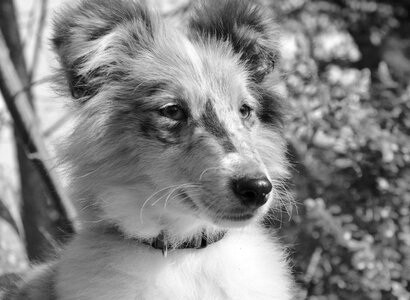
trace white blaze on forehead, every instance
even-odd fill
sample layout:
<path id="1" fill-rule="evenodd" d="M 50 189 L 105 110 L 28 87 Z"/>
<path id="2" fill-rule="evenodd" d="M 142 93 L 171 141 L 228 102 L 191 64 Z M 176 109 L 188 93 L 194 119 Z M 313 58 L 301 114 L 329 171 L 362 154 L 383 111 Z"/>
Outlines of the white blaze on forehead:
<path id="1" fill-rule="evenodd" d="M 184 49 L 192 64 L 192 65 L 197 72 L 201 72 L 203 68 L 202 61 L 200 55 L 199 55 L 197 50 L 192 43 L 188 40 L 184 38 L 183 37 L 182 41 L 184 48 Z"/>
<path id="2" fill-rule="evenodd" d="M 238 165 L 241 161 L 241 156 L 237 153 L 229 153 L 225 155 L 221 162 L 222 167 L 228 168 L 229 169 L 236 165 Z"/>

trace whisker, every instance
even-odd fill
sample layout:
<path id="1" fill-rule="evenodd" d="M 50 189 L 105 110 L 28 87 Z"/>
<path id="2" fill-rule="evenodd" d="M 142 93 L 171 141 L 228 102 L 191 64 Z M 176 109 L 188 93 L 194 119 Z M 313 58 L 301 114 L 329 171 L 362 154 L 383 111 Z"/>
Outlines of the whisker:
<path id="1" fill-rule="evenodd" d="M 192 185 L 196 183 L 183 183 L 185 184 L 173 185 L 160 189 L 159 191 L 155 192 L 150 196 L 146 199 L 141 207 L 140 212 L 140 221 L 142 225 L 143 223 L 143 212 L 144 208 L 149 202 L 151 200 L 159 193 L 165 191 L 169 189 L 176 188 L 178 189 L 179 188 L 186 185 Z M 156 203 L 166 195 L 168 194 L 163 194 L 159 199 L 155 200 L 155 204 Z"/>
<path id="2" fill-rule="evenodd" d="M 169 202 L 173 201 L 175 199 L 179 196 L 181 196 L 185 194 L 186 194 L 185 190 L 184 192 L 179 193 L 175 195 L 170 199 L 167 201 Z M 201 195 L 201 193 L 192 193 L 188 196 L 191 197 L 192 195 L 196 196 Z M 164 203 L 164 208 L 166 208 L 167 202 Z"/>
<path id="3" fill-rule="evenodd" d="M 182 187 L 186 188 L 193 187 L 197 187 L 193 184 L 187 183 L 186 184 L 182 184 L 173 189 L 168 195 L 168 196 L 177 190 L 182 188 Z M 150 205 L 153 206 L 159 202 L 163 197 L 167 195 L 168 194 L 165 194 L 162 196 Z"/>

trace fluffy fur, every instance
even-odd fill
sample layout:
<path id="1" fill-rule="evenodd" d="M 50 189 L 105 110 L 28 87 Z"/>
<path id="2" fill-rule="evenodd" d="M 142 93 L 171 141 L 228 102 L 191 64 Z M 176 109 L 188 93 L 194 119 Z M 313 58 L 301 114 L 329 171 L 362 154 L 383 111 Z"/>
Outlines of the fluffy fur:
<path id="1" fill-rule="evenodd" d="M 283 251 L 259 224 L 270 208 L 280 202 L 281 181 L 287 176 L 284 140 L 282 136 L 282 101 L 275 90 L 278 73 L 276 69 L 279 57 L 277 29 L 267 10 L 254 1 L 234 0 L 201 0 L 177 27 L 173 21 L 161 18 L 141 1 L 123 0 L 83 0 L 69 6 L 55 19 L 53 43 L 61 63 L 64 86 L 68 86 L 77 118 L 76 125 L 63 148 L 61 157 L 69 175 L 71 195 L 78 205 L 83 228 L 61 252 L 61 258 L 22 287 L 19 299 L 56 299 L 60 300 L 99 299 L 291 299 L 292 283 Z M 160 251 L 140 242 L 163 234 L 167 241 L 175 246 L 199 237 L 204 231 L 210 241 L 218 234 L 226 232 L 224 238 L 204 249 L 169 249 L 165 257 Z M 274 188 L 261 203 L 247 202 L 255 195 L 239 196 L 234 187 L 242 178 L 268 178 Z"/>

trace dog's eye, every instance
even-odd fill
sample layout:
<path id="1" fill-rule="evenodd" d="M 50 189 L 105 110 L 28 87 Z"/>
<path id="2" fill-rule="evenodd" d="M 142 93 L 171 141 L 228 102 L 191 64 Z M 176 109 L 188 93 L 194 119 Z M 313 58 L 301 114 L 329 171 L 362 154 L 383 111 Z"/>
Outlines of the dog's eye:
<path id="1" fill-rule="evenodd" d="M 164 106 L 160 109 L 161 116 L 162 114 L 163 116 L 177 121 L 181 121 L 186 119 L 186 115 L 184 111 L 179 105 L 173 104 L 169 104 Z"/>
<path id="2" fill-rule="evenodd" d="M 252 108 L 245 104 L 243 104 L 240 109 L 240 112 L 243 118 L 246 119 L 250 117 L 252 110 Z"/>

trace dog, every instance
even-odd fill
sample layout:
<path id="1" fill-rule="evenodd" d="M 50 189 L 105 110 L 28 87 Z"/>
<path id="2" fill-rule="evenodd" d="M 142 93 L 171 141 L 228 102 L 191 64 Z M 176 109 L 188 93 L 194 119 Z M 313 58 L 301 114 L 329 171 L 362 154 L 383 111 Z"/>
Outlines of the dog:
<path id="1" fill-rule="evenodd" d="M 61 148 L 61 160 L 70 179 L 69 191 L 78 206 L 82 228 L 64 248 L 57 261 L 37 269 L 25 282 L 14 299 L 57 300 L 172 299 L 269 299 L 292 300 L 294 287 L 285 249 L 260 225 L 270 209 L 282 201 L 283 182 L 288 177 L 285 142 L 283 136 L 285 102 L 278 88 L 280 81 L 279 30 L 268 9 L 256 1 L 234 0 L 200 0 L 177 21 L 162 16 L 140 0 L 81 0 L 67 6 L 55 19 L 52 43 L 61 65 L 62 86 L 67 90 L 76 119 L 74 128 Z"/>

